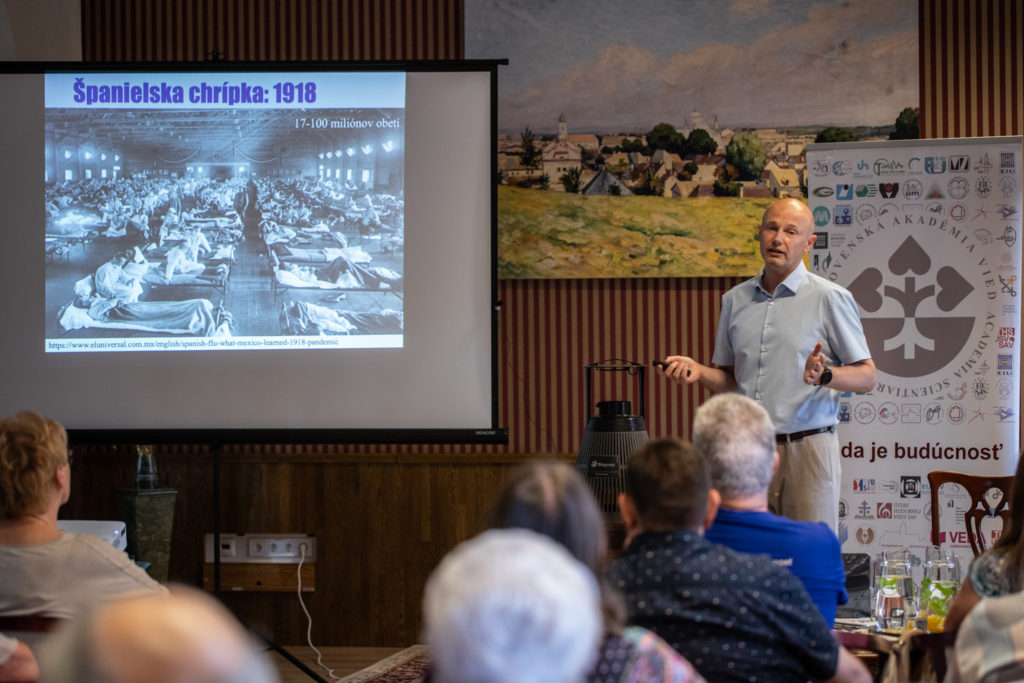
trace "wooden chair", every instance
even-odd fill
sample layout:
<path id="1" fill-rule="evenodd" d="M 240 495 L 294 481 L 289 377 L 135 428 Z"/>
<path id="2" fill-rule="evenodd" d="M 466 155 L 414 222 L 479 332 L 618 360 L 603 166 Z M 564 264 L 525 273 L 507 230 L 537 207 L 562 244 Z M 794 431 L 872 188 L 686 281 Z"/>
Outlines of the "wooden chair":
<path id="1" fill-rule="evenodd" d="M 998 476 L 975 475 L 951 471 L 931 471 L 928 476 L 932 514 L 931 523 L 931 543 L 936 546 L 940 546 L 939 511 L 939 487 L 947 483 L 954 483 L 963 487 L 970 494 L 971 502 L 969 507 L 964 513 L 964 521 L 968 539 L 975 557 L 981 554 L 987 547 L 981 529 L 981 524 L 984 519 L 997 516 L 1001 517 L 1004 530 L 1009 526 L 1011 512 L 1009 508 L 1011 491 L 1014 475 Z"/>
<path id="2" fill-rule="evenodd" d="M 947 654 L 955 644 L 956 632 L 927 633 L 920 631 L 911 631 L 901 635 L 886 663 L 885 681 L 912 681 L 940 683 L 945 680 L 947 668 Z"/>
<path id="3" fill-rule="evenodd" d="M 882 680 L 882 675 L 893 652 L 897 638 L 883 634 L 864 631 L 851 631 L 839 629 L 833 629 L 833 635 L 839 644 L 848 650 L 861 661 L 869 671 L 873 682 L 878 682 Z"/>
<path id="4" fill-rule="evenodd" d="M 917 630 L 905 632 L 898 636 L 871 632 L 832 630 L 835 639 L 863 662 L 872 676 L 873 681 L 914 681 L 936 683 L 944 680 L 947 668 L 946 651 L 954 646 L 956 632 L 927 633 Z"/>

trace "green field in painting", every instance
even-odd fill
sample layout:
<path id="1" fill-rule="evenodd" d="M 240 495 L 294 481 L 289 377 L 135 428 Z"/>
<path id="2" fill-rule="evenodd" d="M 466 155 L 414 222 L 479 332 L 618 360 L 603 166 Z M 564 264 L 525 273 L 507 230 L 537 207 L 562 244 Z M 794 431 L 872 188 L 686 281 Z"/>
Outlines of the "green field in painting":
<path id="1" fill-rule="evenodd" d="M 644 196 L 588 196 L 504 186 L 498 186 L 498 231 L 499 277 L 515 279 L 542 278 L 589 278 L 754 276 L 761 265 L 758 251 L 757 225 L 770 200 L 727 198 L 671 198 Z"/>

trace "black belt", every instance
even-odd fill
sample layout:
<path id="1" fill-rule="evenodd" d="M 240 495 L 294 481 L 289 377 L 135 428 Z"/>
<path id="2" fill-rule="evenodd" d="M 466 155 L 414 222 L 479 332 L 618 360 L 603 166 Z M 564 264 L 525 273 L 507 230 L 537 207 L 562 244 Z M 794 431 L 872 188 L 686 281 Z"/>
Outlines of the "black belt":
<path id="1" fill-rule="evenodd" d="M 835 431 L 835 425 L 819 428 L 795 432 L 787 434 L 776 434 L 776 442 L 780 444 L 796 442 L 810 436 L 822 433 L 831 433 Z"/>

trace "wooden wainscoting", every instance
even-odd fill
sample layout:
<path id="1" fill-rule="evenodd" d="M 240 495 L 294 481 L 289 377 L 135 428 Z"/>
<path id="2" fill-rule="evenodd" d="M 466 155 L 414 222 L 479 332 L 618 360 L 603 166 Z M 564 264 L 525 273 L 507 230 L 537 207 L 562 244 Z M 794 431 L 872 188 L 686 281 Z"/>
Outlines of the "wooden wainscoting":
<path id="1" fill-rule="evenodd" d="M 420 599 L 427 576 L 450 548 L 484 529 L 490 506 L 507 471 L 531 456 L 512 454 L 305 455 L 301 450 L 288 456 L 229 452 L 221 456 L 221 531 L 227 533 L 314 533 L 317 538 L 316 590 L 302 595 L 312 615 L 314 644 L 402 647 L 420 640 Z M 213 457 L 204 449 L 161 453 L 157 446 L 156 457 L 161 484 L 178 489 L 169 579 L 195 586 L 202 586 L 204 534 L 213 531 Z M 62 509 L 62 517 L 74 519 L 118 519 L 116 490 L 133 482 L 135 459 L 133 447 L 76 449 L 71 501 Z M 242 619 L 284 646 L 305 643 L 306 622 L 295 593 L 267 592 L 224 593 L 221 598 Z M 573 453 L 560 457 L 574 463 Z"/>

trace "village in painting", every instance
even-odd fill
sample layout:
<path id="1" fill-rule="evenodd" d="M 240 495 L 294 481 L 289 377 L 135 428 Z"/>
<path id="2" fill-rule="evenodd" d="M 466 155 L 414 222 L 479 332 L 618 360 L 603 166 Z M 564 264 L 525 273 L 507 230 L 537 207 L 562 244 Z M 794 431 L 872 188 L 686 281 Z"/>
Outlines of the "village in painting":
<path id="1" fill-rule="evenodd" d="M 695 110 L 680 129 L 661 123 L 647 133 L 616 134 L 572 133 L 565 115 L 559 117 L 556 135 L 541 137 L 528 128 L 518 134 L 499 137 L 499 273 L 506 278 L 580 277 L 745 276 L 754 274 L 759 265 L 756 229 L 762 212 L 772 200 L 784 197 L 805 198 L 807 181 L 805 148 L 816 141 L 881 140 L 897 135 L 897 126 L 851 129 L 828 127 L 791 131 L 772 129 L 735 130 L 708 122 Z M 916 110 L 909 109 L 901 116 L 916 123 Z"/>
<path id="2" fill-rule="evenodd" d="M 633 0 L 594 0 L 585 4 L 528 0 L 474 0 L 466 4 L 466 57 L 508 59 L 499 69 L 497 151 L 499 277 L 507 278 L 560 278 L 750 276 L 760 265 L 755 230 L 765 206 L 778 197 L 806 197 L 806 146 L 816 142 L 868 141 L 917 137 L 918 70 L 917 3 L 912 0 L 727 0 Z"/>

